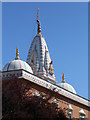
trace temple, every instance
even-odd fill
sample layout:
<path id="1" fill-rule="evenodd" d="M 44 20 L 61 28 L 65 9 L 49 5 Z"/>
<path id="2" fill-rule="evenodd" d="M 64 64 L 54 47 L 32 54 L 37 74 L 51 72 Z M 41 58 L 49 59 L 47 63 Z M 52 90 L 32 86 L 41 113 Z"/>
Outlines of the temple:
<path id="1" fill-rule="evenodd" d="M 2 71 L 2 79 L 3 83 L 4 81 L 19 80 L 23 82 L 21 83 L 24 87 L 28 82 L 28 89 L 27 93 L 29 93 L 29 96 L 38 95 L 38 96 L 42 96 L 42 94 L 46 96 L 51 96 L 50 100 L 48 101 L 53 102 L 54 102 L 59 106 L 57 107 L 62 107 L 62 109 L 66 109 L 67 111 L 67 116 L 69 119 L 78 118 L 81 120 L 81 119 L 85 120 L 84 119 L 88 118 L 88 114 L 90 113 L 90 101 L 78 95 L 79 94 L 75 92 L 77 91 L 73 88 L 73 86 L 67 83 L 64 77 L 64 72 L 62 75 L 62 79 L 60 84 L 57 84 L 55 76 L 54 69 L 53 65 L 52 60 L 50 57 L 49 51 L 46 43 L 45 39 L 41 33 L 41 27 L 39 17 L 39 10 L 38 8 L 37 17 L 37 33 L 35 37 L 34 37 L 29 49 L 26 62 L 21 60 L 20 60 L 18 48 L 16 48 L 16 55 L 15 59 L 7 63 L 4 67 Z M 28 94 L 25 95 L 28 96 Z"/>

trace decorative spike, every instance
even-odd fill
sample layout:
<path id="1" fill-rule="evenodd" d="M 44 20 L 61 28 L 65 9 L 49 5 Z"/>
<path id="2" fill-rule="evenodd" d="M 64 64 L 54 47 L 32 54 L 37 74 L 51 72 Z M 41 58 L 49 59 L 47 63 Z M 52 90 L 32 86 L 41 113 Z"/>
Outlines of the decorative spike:
<path id="1" fill-rule="evenodd" d="M 16 48 L 16 58 L 14 59 L 18 60 L 19 59 L 19 55 L 18 48 Z"/>
<path id="2" fill-rule="evenodd" d="M 37 20 L 39 20 L 39 9 L 38 7 L 37 16 Z"/>
<path id="3" fill-rule="evenodd" d="M 39 17 L 39 9 L 38 7 L 37 16 L 37 20 L 38 26 L 37 33 L 40 34 L 41 34 L 41 27 Z"/>
<path id="4" fill-rule="evenodd" d="M 62 82 L 65 83 L 64 76 L 64 72 L 62 75 Z"/>

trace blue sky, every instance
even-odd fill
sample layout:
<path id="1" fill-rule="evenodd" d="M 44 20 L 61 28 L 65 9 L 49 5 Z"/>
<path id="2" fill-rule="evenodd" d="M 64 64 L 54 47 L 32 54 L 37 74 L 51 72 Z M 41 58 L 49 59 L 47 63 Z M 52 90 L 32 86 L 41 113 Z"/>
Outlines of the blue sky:
<path id="1" fill-rule="evenodd" d="M 36 24 L 37 10 L 39 6 L 39 16 L 41 23 L 41 27 L 42 33 L 47 43 L 50 55 L 53 62 L 54 69 L 57 83 L 60 83 L 62 78 L 62 72 L 66 73 L 65 74 L 65 78 L 66 82 L 72 85 L 75 89 L 77 93 L 78 94 L 83 97 L 88 98 L 88 3 L 31 3 L 27 2 L 29 3 L 3 3 L 2 12 L 2 61 L 3 66 L 8 62 L 14 59 L 15 55 L 16 47 L 19 47 L 20 59 L 26 61 L 29 48 L 34 36 L 37 34 L 37 22 Z"/>

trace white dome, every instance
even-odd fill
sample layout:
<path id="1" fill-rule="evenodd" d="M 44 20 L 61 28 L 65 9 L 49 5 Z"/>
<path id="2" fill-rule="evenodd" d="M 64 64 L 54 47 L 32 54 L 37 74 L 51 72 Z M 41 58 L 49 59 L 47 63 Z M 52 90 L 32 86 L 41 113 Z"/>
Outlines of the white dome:
<path id="1" fill-rule="evenodd" d="M 31 73 L 33 73 L 31 68 L 27 63 L 23 61 L 18 59 L 17 61 L 16 59 L 8 63 L 4 66 L 3 71 L 16 70 L 22 69 L 27 71 Z"/>
<path id="2" fill-rule="evenodd" d="M 67 83 L 63 83 L 63 82 L 59 84 L 59 86 L 75 94 L 76 94 L 76 92 L 74 88 L 69 84 Z"/>

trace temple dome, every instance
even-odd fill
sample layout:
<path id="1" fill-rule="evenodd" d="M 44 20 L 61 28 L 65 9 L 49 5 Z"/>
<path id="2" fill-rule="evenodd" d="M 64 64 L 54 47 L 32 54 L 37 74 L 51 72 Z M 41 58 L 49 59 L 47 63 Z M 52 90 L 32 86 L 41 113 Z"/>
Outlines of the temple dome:
<path id="1" fill-rule="evenodd" d="M 22 69 L 27 71 L 31 73 L 33 73 L 31 67 L 25 62 L 21 60 L 14 60 L 8 63 L 4 66 L 3 71 L 17 70 L 18 70 Z"/>
<path id="2" fill-rule="evenodd" d="M 74 87 L 67 83 L 60 83 L 59 86 L 75 94 L 76 94 L 76 92 L 74 88 L 72 88 Z"/>
<path id="3" fill-rule="evenodd" d="M 15 59 L 8 63 L 4 66 L 3 71 L 17 70 L 18 70 L 22 69 L 27 71 L 31 73 L 33 73 L 31 68 L 26 62 L 19 59 L 19 54 L 17 49 L 16 58 Z"/>
<path id="4" fill-rule="evenodd" d="M 58 85 L 61 87 L 67 90 L 68 91 L 72 92 L 72 93 L 76 94 L 76 92 L 74 88 L 72 88 L 74 87 L 69 84 L 65 82 L 64 77 L 64 72 L 62 75 L 62 82 Z"/>

